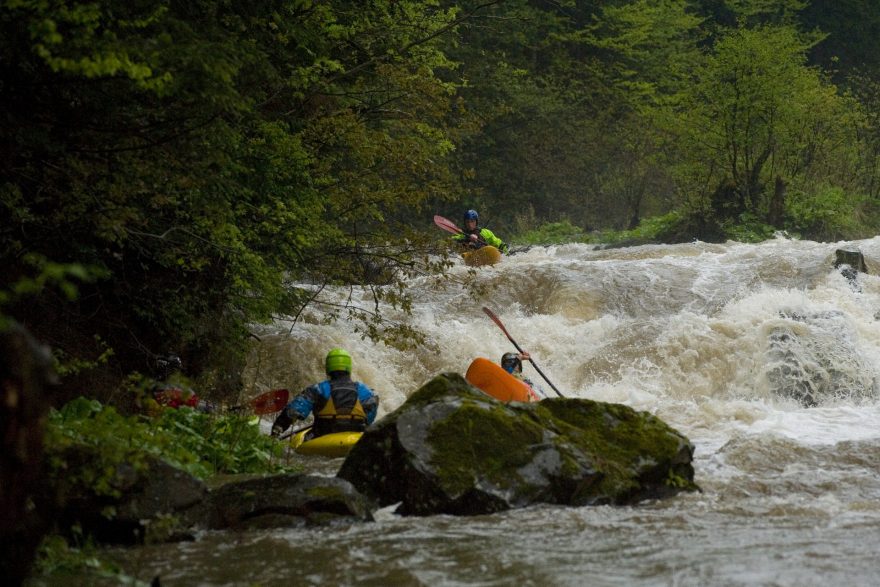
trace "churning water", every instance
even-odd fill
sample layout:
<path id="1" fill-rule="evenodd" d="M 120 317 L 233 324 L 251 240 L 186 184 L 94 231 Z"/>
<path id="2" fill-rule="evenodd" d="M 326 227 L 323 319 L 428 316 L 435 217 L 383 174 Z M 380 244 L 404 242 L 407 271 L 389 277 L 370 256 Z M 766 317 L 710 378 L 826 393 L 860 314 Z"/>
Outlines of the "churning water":
<path id="1" fill-rule="evenodd" d="M 880 585 L 880 382 L 880 276 L 861 275 L 852 283 L 833 268 L 836 248 L 861 249 L 870 271 L 880 273 L 880 237 L 870 240 L 833 244 L 779 239 L 756 245 L 698 243 L 598 251 L 584 245 L 538 247 L 510 256 L 497 266 L 478 269 L 471 286 L 465 285 L 469 269 L 458 265 L 446 280 L 430 277 L 412 282 L 413 316 L 388 314 L 425 334 L 425 344 L 406 351 L 360 339 L 346 321 L 326 326 L 318 314 L 307 314 L 294 324 L 282 320 L 263 332 L 246 377 L 255 394 L 277 386 L 298 389 L 322 377 L 322 357 L 330 347 L 345 346 L 355 358 L 354 375 L 381 394 L 381 415 L 399 406 L 409 394 L 439 372 L 464 372 L 474 356 L 498 359 L 513 346 L 480 307 L 489 306 L 552 382 L 568 396 L 622 403 L 655 414 L 688 436 L 696 447 L 695 470 L 703 492 L 630 507 L 535 507 L 488 516 L 403 518 L 381 509 L 375 523 L 321 529 L 206 533 L 193 543 L 136 549 L 125 556 L 139 577 L 161 576 L 163 585 L 241 585 L 285 583 L 307 585 Z M 367 292 L 344 290 L 330 294 L 371 307 Z M 541 379 L 527 363 L 525 373 L 540 385 Z"/>

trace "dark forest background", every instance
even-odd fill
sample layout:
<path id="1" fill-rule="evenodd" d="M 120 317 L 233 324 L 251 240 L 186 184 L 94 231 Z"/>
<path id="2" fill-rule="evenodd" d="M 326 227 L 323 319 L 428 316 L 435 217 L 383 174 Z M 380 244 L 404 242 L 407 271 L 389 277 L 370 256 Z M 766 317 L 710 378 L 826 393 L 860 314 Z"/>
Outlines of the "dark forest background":
<path id="1" fill-rule="evenodd" d="M 582 239 L 629 231 L 667 242 L 768 238 L 777 231 L 817 240 L 862 238 L 876 234 L 880 221 L 880 5 L 874 0 L 293 1 L 147 0 L 118 1 L 5 0 L 0 8 L 0 319 L 20 322 L 52 349 L 67 391 L 121 402 L 123 382 L 151 375 L 158 355 L 181 354 L 187 374 L 220 398 L 237 390 L 251 325 L 320 305 L 352 319 L 358 332 L 402 345 L 418 341 L 418 334 L 367 311 L 332 304 L 320 295 L 324 285 L 369 283 L 376 298 L 407 308 L 405 280 L 413 274 L 444 270 L 431 255 L 445 236 L 430 223 L 434 213 L 459 221 L 463 209 L 478 208 L 484 223 L 514 245 L 560 230 Z"/>

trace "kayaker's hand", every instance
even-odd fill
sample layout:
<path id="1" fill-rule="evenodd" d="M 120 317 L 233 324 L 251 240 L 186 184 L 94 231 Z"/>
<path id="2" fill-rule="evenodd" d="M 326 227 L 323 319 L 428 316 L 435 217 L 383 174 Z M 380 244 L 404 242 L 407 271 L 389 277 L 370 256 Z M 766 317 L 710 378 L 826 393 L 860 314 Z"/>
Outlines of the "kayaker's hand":
<path id="1" fill-rule="evenodd" d="M 520 353 L 518 358 L 522 361 L 527 361 L 531 360 L 529 353 L 524 351 L 525 352 Z"/>
<path id="2" fill-rule="evenodd" d="M 466 238 L 472 242 L 476 242 L 478 239 L 477 235 L 475 234 L 469 234 Z"/>
<path id="3" fill-rule="evenodd" d="M 282 427 L 278 425 L 273 425 L 271 432 L 271 436 L 272 436 L 276 438 L 280 437 L 283 431 Z"/>

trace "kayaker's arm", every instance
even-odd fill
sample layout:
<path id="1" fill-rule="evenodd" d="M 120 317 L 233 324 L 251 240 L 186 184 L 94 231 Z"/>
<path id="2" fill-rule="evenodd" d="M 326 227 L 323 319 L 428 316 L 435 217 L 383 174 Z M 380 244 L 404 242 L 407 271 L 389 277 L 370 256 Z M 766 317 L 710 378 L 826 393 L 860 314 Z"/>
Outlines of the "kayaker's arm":
<path id="1" fill-rule="evenodd" d="M 311 413 L 315 398 L 319 393 L 318 386 L 314 385 L 307 388 L 293 399 L 281 412 L 273 423 L 272 430 L 272 435 L 277 437 L 289 427 L 295 421 L 307 418 Z"/>
<path id="2" fill-rule="evenodd" d="M 377 414 L 379 401 L 379 397 L 368 387 L 362 383 L 358 383 L 358 398 L 366 414 L 366 421 L 368 425 L 373 423 L 375 421 Z"/>
<path id="3" fill-rule="evenodd" d="M 468 248 L 478 248 L 487 244 L 476 234 L 461 233 L 452 237 L 452 238 L 456 243 Z"/>
<path id="4" fill-rule="evenodd" d="M 482 228 L 480 232 L 481 239 L 487 244 L 496 247 L 501 253 L 507 254 L 509 251 L 509 246 L 496 236 L 495 236 L 493 232 L 486 228 Z"/>

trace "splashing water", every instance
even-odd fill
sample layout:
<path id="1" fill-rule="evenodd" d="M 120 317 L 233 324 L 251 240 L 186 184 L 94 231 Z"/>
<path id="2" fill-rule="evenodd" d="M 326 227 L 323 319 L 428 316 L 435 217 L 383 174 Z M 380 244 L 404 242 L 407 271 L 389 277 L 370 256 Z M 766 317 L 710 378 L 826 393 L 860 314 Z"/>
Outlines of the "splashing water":
<path id="1" fill-rule="evenodd" d="M 274 387 L 299 389 L 323 377 L 323 356 L 330 347 L 343 346 L 354 356 L 354 376 L 380 393 L 380 418 L 438 372 L 464 372 L 472 359 L 480 355 L 496 361 L 513 346 L 481 309 L 485 304 L 496 312 L 519 345 L 530 353 L 547 377 L 567 396 L 622 403 L 654 413 L 688 436 L 696 446 L 695 466 L 702 493 L 631 507 L 560 508 L 544 506 L 482 517 L 405 519 L 382 510 L 375 523 L 343 528 L 265 532 L 241 535 L 211 532 L 184 546 L 140 551 L 150 570 L 169 579 L 213 585 L 294 580 L 300 584 L 584 585 L 817 585 L 837 581 L 850 585 L 874 585 L 880 578 L 874 550 L 880 521 L 880 393 L 877 385 L 880 362 L 880 277 L 860 273 L 855 284 L 832 267 L 836 248 L 860 248 L 871 271 L 880 272 L 880 238 L 846 243 L 821 243 L 779 239 L 756 245 L 699 243 L 600 250 L 582 244 L 534 248 L 477 271 L 476 280 L 488 292 L 480 298 L 462 285 L 468 269 L 457 265 L 447 280 L 429 276 L 412 282 L 413 315 L 389 314 L 424 333 L 425 343 L 405 351 L 359 338 L 345 322 L 326 325 L 314 311 L 295 324 L 282 320 L 262 331 L 245 376 L 255 394 Z M 355 292 L 355 303 L 372 304 L 366 292 Z M 525 374 L 540 384 L 538 374 L 526 363 Z"/>

